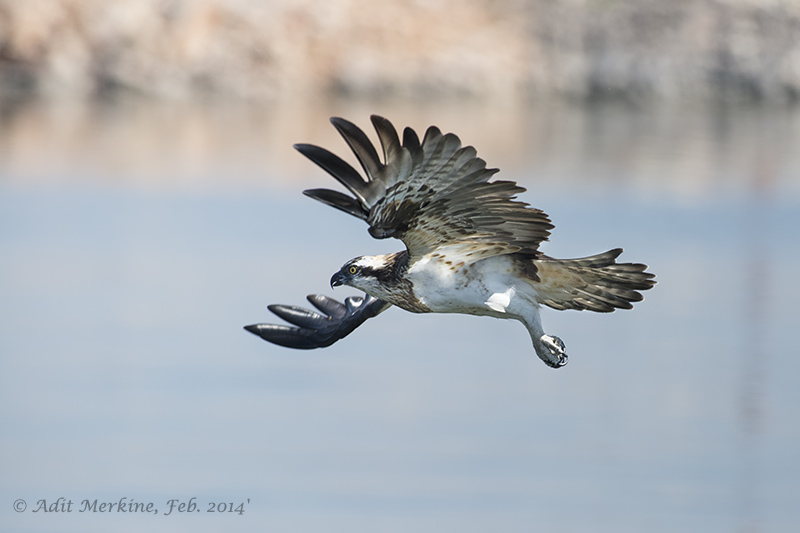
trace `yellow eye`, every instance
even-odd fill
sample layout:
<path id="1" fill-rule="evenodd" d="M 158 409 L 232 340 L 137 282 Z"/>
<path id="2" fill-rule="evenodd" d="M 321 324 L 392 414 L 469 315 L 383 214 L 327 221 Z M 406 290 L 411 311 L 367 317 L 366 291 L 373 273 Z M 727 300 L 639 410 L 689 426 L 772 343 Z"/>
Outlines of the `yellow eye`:
<path id="1" fill-rule="evenodd" d="M 350 274 L 355 274 L 357 272 L 357 268 L 354 266 L 350 266 L 348 270 Z"/>

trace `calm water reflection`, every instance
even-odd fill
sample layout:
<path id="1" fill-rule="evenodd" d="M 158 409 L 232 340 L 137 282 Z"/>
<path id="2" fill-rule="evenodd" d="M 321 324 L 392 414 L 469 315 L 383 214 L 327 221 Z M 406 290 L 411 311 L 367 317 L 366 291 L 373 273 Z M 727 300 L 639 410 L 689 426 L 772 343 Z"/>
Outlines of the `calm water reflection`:
<path id="1" fill-rule="evenodd" d="M 794 531 L 799 525 L 795 509 L 800 488 L 800 406 L 797 320 L 800 208 L 800 113 L 784 109 L 634 109 L 612 106 L 587 109 L 543 103 L 526 108 L 488 108 L 338 105 L 258 110 L 242 105 L 190 107 L 127 103 L 103 107 L 35 106 L 5 111 L 0 132 L 0 415 L 2 447 L 0 521 L 14 531 L 170 531 L 189 528 L 196 531 Z M 549 212 L 557 227 L 544 251 L 556 256 L 585 255 L 624 245 L 629 260 L 648 262 L 660 283 L 634 311 L 602 315 L 545 311 L 546 327 L 566 340 L 572 358 L 565 369 L 553 372 L 536 359 L 524 329 L 516 323 L 459 316 L 416 316 L 394 309 L 324 352 L 294 352 L 270 346 L 245 333 L 240 326 L 269 318 L 266 303 L 300 303 L 307 292 L 324 292 L 331 273 L 352 256 L 396 249 L 400 243 L 371 241 L 361 223 L 303 198 L 298 190 L 332 183 L 288 147 L 301 140 L 342 148 L 324 117 L 340 113 L 364 125 L 373 110 L 420 128 L 435 122 L 473 145 L 506 178 L 520 180 L 529 190 L 524 199 Z M 82 499 L 117 501 L 155 502 L 159 515 L 77 513 Z M 39 499 L 72 499 L 73 513 L 33 513 Z M 201 513 L 164 516 L 169 498 L 199 501 Z M 207 513 L 208 502 L 244 503 L 244 515 Z M 27 512 L 13 512 L 16 499 L 27 501 Z"/>

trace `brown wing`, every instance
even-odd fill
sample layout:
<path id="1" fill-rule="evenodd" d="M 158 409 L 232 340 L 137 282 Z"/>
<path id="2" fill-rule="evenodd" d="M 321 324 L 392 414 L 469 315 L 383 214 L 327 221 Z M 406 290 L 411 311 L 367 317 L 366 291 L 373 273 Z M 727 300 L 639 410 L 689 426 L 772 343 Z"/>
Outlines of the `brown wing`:
<path id="1" fill-rule="evenodd" d="M 374 115 L 370 118 L 379 136 L 384 158 L 383 163 L 365 133 L 353 124 L 341 118 L 332 118 L 332 122 L 354 152 L 366 175 L 366 180 L 350 165 L 327 150 L 311 145 L 296 145 L 297 149 L 333 176 L 352 193 L 353 197 L 327 189 L 314 189 L 303 192 L 309 196 L 367 221 L 370 234 L 377 238 L 397 237 L 405 243 L 413 261 L 426 254 L 444 248 L 458 254 L 469 255 L 468 260 L 510 253 L 535 254 L 541 241 L 546 240 L 553 226 L 545 213 L 514 198 L 525 189 L 510 181 L 489 181 L 498 169 L 487 169 L 485 163 L 471 146 L 462 147 L 459 138 L 453 134 L 442 134 L 437 127 L 429 127 L 421 143 L 415 132 L 409 128 L 404 129 L 402 145 L 395 129 L 388 120 Z"/>

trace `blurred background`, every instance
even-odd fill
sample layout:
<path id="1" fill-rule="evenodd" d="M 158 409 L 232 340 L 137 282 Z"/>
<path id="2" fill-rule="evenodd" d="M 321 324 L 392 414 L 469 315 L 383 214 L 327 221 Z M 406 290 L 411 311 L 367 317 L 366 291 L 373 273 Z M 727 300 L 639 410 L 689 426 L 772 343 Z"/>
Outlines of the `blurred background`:
<path id="1" fill-rule="evenodd" d="M 0 0 L 0 521 L 6 531 L 315 531 L 796 532 L 800 485 L 800 335 L 797 330 L 800 199 L 800 5 L 797 0 L 390 0 L 299 0 Z M 326 119 L 338 114 L 368 129 L 372 112 L 420 132 L 432 124 L 458 135 L 505 178 L 528 188 L 522 199 L 547 212 L 557 226 L 543 252 L 556 257 L 577 257 L 624 246 L 623 260 L 648 263 L 660 282 L 633 311 L 604 315 L 544 310 L 544 329 L 566 341 L 571 364 L 555 372 L 536 359 L 526 331 L 517 323 L 464 316 L 413 315 L 393 308 L 329 349 L 301 352 L 271 346 L 241 329 L 246 324 L 273 321 L 267 303 L 303 304 L 309 292 L 344 297 L 355 293 L 326 286 L 331 274 L 353 256 L 400 250 L 403 243 L 371 240 L 362 222 L 301 196 L 303 188 L 336 186 L 330 178 L 290 147 L 299 141 L 318 144 L 354 161 Z M 79 513 L 81 500 L 116 501 L 153 502 L 160 513 Z M 192 499 L 200 512 L 165 515 L 169 499 Z M 33 511 L 61 497 L 73 501 L 72 513 Z"/>

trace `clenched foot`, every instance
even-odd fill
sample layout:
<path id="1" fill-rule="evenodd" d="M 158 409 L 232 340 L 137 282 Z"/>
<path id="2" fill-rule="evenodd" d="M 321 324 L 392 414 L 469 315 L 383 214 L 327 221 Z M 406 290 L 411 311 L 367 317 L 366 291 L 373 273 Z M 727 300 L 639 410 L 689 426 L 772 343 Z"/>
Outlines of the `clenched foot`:
<path id="1" fill-rule="evenodd" d="M 565 344 L 559 337 L 547 335 L 543 335 L 540 339 L 549 352 L 551 357 L 546 358 L 542 358 L 547 365 L 553 368 L 559 368 L 567 364 L 568 360 Z"/>

